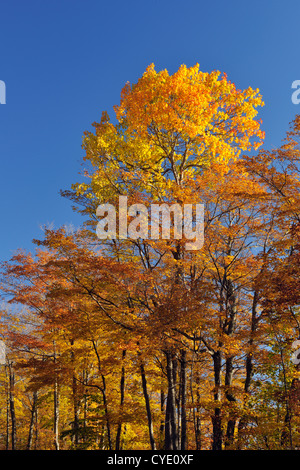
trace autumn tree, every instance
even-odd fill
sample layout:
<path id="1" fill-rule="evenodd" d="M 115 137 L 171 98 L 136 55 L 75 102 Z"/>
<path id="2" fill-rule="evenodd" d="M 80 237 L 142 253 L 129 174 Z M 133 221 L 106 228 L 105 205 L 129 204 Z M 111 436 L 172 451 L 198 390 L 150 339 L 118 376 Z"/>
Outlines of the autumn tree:
<path id="1" fill-rule="evenodd" d="M 95 224 L 97 206 L 103 202 L 116 203 L 119 195 L 127 195 L 130 202 L 144 202 L 149 205 L 153 202 L 180 203 L 204 203 L 202 187 L 216 199 L 222 195 L 213 186 L 215 182 L 213 175 L 222 179 L 224 185 L 231 179 L 226 177 L 232 164 L 243 151 L 260 146 L 263 136 L 259 122 L 255 119 L 257 112 L 256 108 L 264 104 L 258 91 L 251 88 L 239 90 L 228 80 L 227 76 L 218 72 L 202 73 L 197 66 L 189 68 L 183 65 L 172 76 L 165 70 L 157 73 L 151 64 L 136 84 L 127 83 L 122 91 L 120 105 L 115 107 L 117 123 L 113 125 L 107 113 L 103 113 L 100 123 L 94 123 L 95 133 L 86 132 L 83 144 L 86 153 L 84 160 L 87 167 L 84 174 L 90 182 L 74 184 L 73 191 L 62 193 L 83 207 L 79 210 L 90 217 L 89 224 Z M 175 415 L 174 385 L 171 370 L 175 369 L 180 353 L 176 341 L 191 340 L 195 334 L 195 323 L 183 325 L 178 293 L 188 291 L 190 282 L 195 283 L 195 279 L 186 280 L 185 272 L 196 270 L 202 271 L 202 265 L 207 263 L 213 251 L 218 252 L 216 245 L 205 253 L 205 261 L 200 253 L 188 253 L 181 240 L 150 242 L 146 239 L 128 240 L 124 239 L 109 244 L 114 256 L 133 257 L 143 270 L 155 273 L 154 286 L 159 278 L 160 288 L 154 287 L 147 304 L 147 314 L 159 314 L 163 329 L 171 320 L 173 337 L 175 330 L 178 337 L 167 341 L 168 331 L 160 337 L 167 364 L 168 386 L 166 420 L 171 423 L 172 431 L 166 426 L 166 447 L 176 449 L 178 434 Z M 226 330 L 231 336 L 235 314 L 234 286 L 226 276 L 220 291 L 226 305 Z M 212 225 L 210 218 L 215 221 L 215 231 L 221 225 L 222 213 L 231 215 L 233 222 L 244 202 L 236 204 L 232 200 L 227 207 L 219 205 L 220 213 L 213 215 L 206 206 L 207 226 Z M 215 387 L 219 389 L 221 360 L 220 351 L 222 342 L 207 351 L 213 356 L 215 372 Z M 214 412 L 214 448 L 221 448 L 221 424 L 217 405 Z M 232 252 L 230 236 L 224 234 L 221 257 L 228 256 L 235 260 L 240 252 Z M 220 298 L 215 297 L 210 308 L 220 310 Z M 170 301 L 170 296 L 177 299 L 172 311 L 165 304 Z M 230 360 L 228 359 L 227 387 L 231 384 Z M 219 402 L 219 390 L 215 394 L 215 401 Z M 184 310 L 195 311 L 190 304 Z M 237 190 L 229 196 L 236 197 Z"/>
<path id="2" fill-rule="evenodd" d="M 289 389 L 293 390 L 297 382 L 298 370 L 291 362 L 291 344 L 299 335 L 299 298 L 298 294 L 299 274 L 299 211 L 300 207 L 299 192 L 299 116 L 296 116 L 292 123 L 281 146 L 270 151 L 262 150 L 254 157 L 244 157 L 241 163 L 252 178 L 259 182 L 265 189 L 269 203 L 265 203 L 266 210 L 269 210 L 270 218 L 268 226 L 268 238 L 261 254 L 264 266 L 258 281 L 260 285 L 260 302 L 262 315 L 269 331 L 270 345 L 273 352 L 272 357 L 275 362 L 277 361 L 281 370 L 282 388 L 282 403 L 284 403 L 284 422 L 281 431 L 285 445 L 289 448 L 293 448 L 292 427 L 292 410 L 297 404 L 291 402 Z M 263 366 L 267 371 L 270 367 L 267 360 Z"/>

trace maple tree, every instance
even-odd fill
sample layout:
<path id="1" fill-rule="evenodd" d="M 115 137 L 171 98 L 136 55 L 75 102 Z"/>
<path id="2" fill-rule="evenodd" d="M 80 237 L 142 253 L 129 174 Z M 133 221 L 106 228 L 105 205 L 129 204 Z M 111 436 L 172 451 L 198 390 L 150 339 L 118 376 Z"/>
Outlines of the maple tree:
<path id="1" fill-rule="evenodd" d="M 281 147 L 272 151 L 258 150 L 264 136 L 256 109 L 264 104 L 258 90 L 238 90 L 225 74 L 200 72 L 198 65 L 190 68 L 183 65 L 172 76 L 165 70 L 157 73 L 151 64 L 136 84 L 127 83 L 122 91 L 120 105 L 115 107 L 116 124 L 103 112 L 100 123 L 94 123 L 94 132 L 86 132 L 83 139 L 85 179 L 61 194 L 75 202 L 75 208 L 85 216 L 84 226 L 76 231 L 45 229 L 44 240 L 36 240 L 35 254 L 19 252 L 9 261 L 2 263 L 2 292 L 17 311 L 3 311 L 0 332 L 8 347 L 6 375 L 2 376 L 5 391 L 0 400 L 9 403 L 0 413 L 0 419 L 6 432 L 1 441 L 6 448 L 163 449 L 167 450 L 204 449 L 267 449 L 294 448 L 299 445 L 299 370 L 290 360 L 292 343 L 299 335 L 299 148 L 300 118 L 296 117 Z M 204 241 L 200 250 L 187 250 L 187 236 L 154 239 L 146 236 L 100 240 L 96 237 L 97 207 L 104 203 L 115 204 L 119 225 L 118 197 L 127 195 L 128 204 L 204 204 Z M 171 236 L 175 233 L 175 223 L 171 217 Z"/>

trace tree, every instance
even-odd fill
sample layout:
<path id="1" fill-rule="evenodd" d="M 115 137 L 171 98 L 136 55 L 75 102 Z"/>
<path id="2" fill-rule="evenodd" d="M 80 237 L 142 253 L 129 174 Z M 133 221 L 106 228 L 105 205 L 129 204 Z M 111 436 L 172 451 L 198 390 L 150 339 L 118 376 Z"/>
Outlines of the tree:
<path id="1" fill-rule="evenodd" d="M 84 160 L 91 165 L 85 172 L 91 183 L 74 184 L 73 191 L 64 194 L 85 207 L 80 211 L 91 216 L 91 224 L 95 222 L 96 207 L 103 202 L 115 203 L 119 195 L 125 194 L 134 202 L 158 202 L 196 203 L 204 200 L 200 189 L 202 185 L 215 199 L 219 196 L 217 190 L 208 191 L 215 182 L 214 176 L 221 177 L 224 185 L 230 179 L 225 177 L 241 152 L 260 146 L 263 135 L 259 122 L 254 119 L 257 113 L 256 108 L 263 104 L 259 91 L 249 88 L 243 91 L 239 90 L 220 72 L 202 73 L 197 66 L 189 68 L 182 66 L 171 77 L 166 70 L 157 73 L 151 64 L 135 85 L 126 84 L 122 91 L 120 106 L 115 107 L 117 124 L 111 124 L 107 113 L 103 113 L 100 124 L 94 123 L 95 133 L 87 132 L 83 144 L 86 154 Z M 164 328 L 169 321 L 169 315 L 161 296 L 169 300 L 175 288 L 185 292 L 187 288 L 183 273 L 185 266 L 194 271 L 203 260 L 201 254 L 197 260 L 197 254 L 191 258 L 180 241 L 148 243 L 145 239 L 141 241 L 119 240 L 112 244 L 113 256 L 133 257 L 145 272 L 155 273 L 154 288 L 150 296 L 156 302 L 143 301 L 153 319 L 153 311 L 158 311 Z M 177 360 L 173 345 L 161 344 L 166 357 L 168 384 L 166 419 L 172 429 L 165 427 L 167 448 L 177 449 L 179 431 L 176 427 L 175 408 L 175 364 Z M 215 385 L 219 389 L 221 360 L 220 353 L 221 341 L 214 351 L 210 346 L 209 353 L 213 356 L 215 372 Z M 177 330 L 191 340 L 194 333 L 189 336 L 181 324 L 179 330 L 174 318 L 182 316 L 178 305 L 172 312 L 172 334 Z M 214 421 L 215 448 L 221 448 L 221 422 L 215 415 Z M 226 214 L 239 211 L 231 200 L 228 207 L 220 209 Z M 227 358 L 228 369 L 226 386 L 231 387 L 231 359 Z M 232 310 L 229 314 L 231 325 L 226 324 L 227 334 L 231 334 L 235 315 Z M 224 246 L 227 256 L 237 257 L 225 241 Z M 164 290 L 158 287 L 157 278 L 158 267 L 163 271 L 159 273 L 159 279 L 163 279 Z M 224 278 L 221 295 L 225 286 L 232 291 L 232 282 Z M 215 220 L 221 221 L 221 215 L 207 214 Z M 163 330 L 163 343 L 169 333 Z M 219 402 L 219 390 L 215 395 L 215 400 Z M 210 258 L 211 251 L 205 254 Z M 217 406 L 214 414 L 219 413 Z"/>

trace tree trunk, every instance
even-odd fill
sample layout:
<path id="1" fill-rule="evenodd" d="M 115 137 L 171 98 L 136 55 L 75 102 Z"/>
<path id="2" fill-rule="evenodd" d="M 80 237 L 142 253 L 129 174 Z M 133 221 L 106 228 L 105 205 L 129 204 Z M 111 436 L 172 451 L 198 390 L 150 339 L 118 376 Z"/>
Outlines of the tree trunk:
<path id="1" fill-rule="evenodd" d="M 181 350 L 181 357 L 180 361 L 181 365 L 180 377 L 181 387 L 181 438 L 180 449 L 185 451 L 186 447 L 187 436 L 186 423 L 186 352 L 185 350 Z"/>
<path id="2" fill-rule="evenodd" d="M 120 391 L 120 416 L 117 430 L 116 441 L 116 447 L 115 445 L 116 451 L 122 450 L 121 449 L 121 441 L 122 421 L 122 416 L 124 400 L 125 384 L 125 374 L 124 361 L 126 354 L 126 350 L 122 350 L 122 366 L 121 370 Z"/>
<path id="3" fill-rule="evenodd" d="M 285 401 L 286 411 L 284 423 L 284 429 L 281 436 L 281 445 L 290 449 L 291 451 L 293 448 L 292 429 L 291 422 L 292 416 L 290 404 L 291 398 L 291 392 L 295 387 L 295 383 L 297 383 L 294 378 L 292 384 L 291 389 L 292 390 L 288 391 L 287 386 L 287 382 L 286 371 L 283 354 L 283 348 L 279 341 L 280 347 L 280 351 L 281 361 L 283 372 L 284 386 L 285 394 L 284 392 L 285 397 Z"/>
<path id="4" fill-rule="evenodd" d="M 84 388 L 83 405 L 83 440 L 84 444 L 86 442 L 87 434 L 87 416 L 88 410 L 87 393 L 88 373 L 89 372 L 85 369 L 84 368 L 82 377 L 83 377 Z"/>
<path id="5" fill-rule="evenodd" d="M 175 388 L 176 384 L 175 379 L 176 378 L 174 372 L 176 372 L 176 362 L 173 355 L 170 351 L 166 351 L 167 364 L 167 368 L 168 390 L 166 411 L 165 442 L 165 450 L 177 450 L 178 444 L 178 434 L 176 420 L 176 392 Z"/>
<path id="6" fill-rule="evenodd" d="M 107 432 L 108 444 L 109 450 L 112 450 L 112 441 L 111 437 L 110 420 L 108 410 L 106 391 L 106 381 L 105 377 L 102 373 L 101 361 L 100 358 L 96 343 L 93 339 L 92 342 L 93 348 L 97 358 L 98 367 L 98 371 L 102 381 L 102 387 L 98 387 L 101 391 L 103 400 L 104 410 L 105 415 Z"/>
<path id="7" fill-rule="evenodd" d="M 15 450 L 16 446 L 16 419 L 15 410 L 14 395 L 14 391 L 15 379 L 14 372 L 12 367 L 12 363 L 8 363 L 9 371 L 9 399 L 11 423 L 11 450 Z"/>
<path id="8" fill-rule="evenodd" d="M 33 393 L 33 401 L 31 411 L 31 417 L 29 429 L 27 445 L 27 450 L 31 450 L 33 437 L 33 433 L 35 420 L 36 416 L 37 400 L 37 393 L 35 390 Z"/>
<path id="9" fill-rule="evenodd" d="M 78 398 L 77 381 L 75 371 L 73 373 L 72 382 L 73 402 L 73 411 L 74 415 L 73 426 L 73 433 L 74 445 L 75 449 L 78 447 L 79 443 L 79 407 Z"/>
<path id="10" fill-rule="evenodd" d="M 251 382 L 253 375 L 253 354 L 252 349 L 254 341 L 254 336 L 257 329 L 258 324 L 257 313 L 258 297 L 258 293 L 256 290 L 253 295 L 251 318 L 251 326 L 249 342 L 248 341 L 249 346 L 249 350 L 246 357 L 246 365 L 245 363 L 246 370 L 246 374 L 244 386 L 244 391 L 247 396 L 249 393 Z M 247 419 L 245 415 L 242 415 L 239 421 L 238 428 L 238 450 L 241 450 L 242 444 L 242 433 L 247 424 Z"/>
<path id="11" fill-rule="evenodd" d="M 35 437 L 34 450 L 36 450 L 38 446 L 38 440 L 39 436 L 38 427 L 38 407 L 36 407 L 35 414 Z"/>
<path id="12" fill-rule="evenodd" d="M 232 385 L 233 369 L 233 357 L 228 357 L 226 360 L 225 384 L 226 396 L 227 400 L 230 402 L 235 402 L 236 400 L 232 393 L 230 389 Z M 233 414 L 231 418 L 228 420 L 227 425 L 226 438 L 225 443 L 225 447 L 229 447 L 233 444 L 236 419 Z"/>
<path id="13" fill-rule="evenodd" d="M 55 450 L 59 450 L 60 446 L 59 445 L 59 389 L 57 379 L 55 379 L 53 395 L 54 403 L 54 442 Z"/>
<path id="14" fill-rule="evenodd" d="M 107 431 L 108 441 L 109 450 L 112 450 L 112 443 L 110 425 L 110 421 L 109 417 L 107 401 L 106 392 L 106 383 L 105 376 L 102 374 L 101 373 L 102 383 L 103 385 L 101 390 L 103 399 L 104 409 L 105 414 Z"/>
<path id="15" fill-rule="evenodd" d="M 201 450 L 201 422 L 198 406 L 196 410 L 197 411 L 197 415 L 195 416 L 194 414 L 194 420 L 195 436 L 196 446 L 196 450 Z M 200 401 L 199 391 L 197 391 L 197 399 L 199 398 Z M 194 411 L 195 413 L 195 410 Z"/>
<path id="16" fill-rule="evenodd" d="M 214 414 L 212 417 L 213 431 L 213 435 L 212 450 L 222 450 L 222 436 L 221 409 L 220 404 L 221 394 L 220 390 L 221 384 L 221 351 L 217 351 L 213 353 L 214 374 L 214 378 L 215 388 L 214 395 L 215 405 Z"/>
<path id="17" fill-rule="evenodd" d="M 226 285 L 226 321 L 224 327 L 224 332 L 227 336 L 231 337 L 234 333 L 235 329 L 236 315 L 237 311 L 236 306 L 236 296 L 233 284 L 231 280 L 227 280 Z M 226 358 L 225 375 L 225 395 L 227 400 L 231 403 L 235 402 L 236 400 L 232 393 L 231 386 L 232 388 L 233 372 L 233 364 L 234 356 L 229 356 Z M 230 409 L 231 415 L 227 423 L 226 437 L 225 442 L 225 447 L 230 447 L 233 443 L 236 420 L 235 413 L 234 409 L 232 414 Z"/>
<path id="18" fill-rule="evenodd" d="M 164 447 L 164 443 L 165 425 L 165 394 L 163 389 L 161 389 L 160 398 L 160 407 L 161 415 L 160 434 L 160 449 L 163 449 Z"/>
<path id="19" fill-rule="evenodd" d="M 72 373 L 72 386 L 73 408 L 73 417 L 74 415 L 73 424 L 73 430 L 72 441 L 75 449 L 77 449 L 79 442 L 79 408 L 78 391 L 78 387 L 77 385 L 78 383 L 76 375 L 75 364 L 75 354 L 73 349 L 74 341 L 75 340 L 71 339 L 71 351 Z"/>
<path id="20" fill-rule="evenodd" d="M 5 374 L 6 378 L 5 382 L 6 394 L 6 444 L 5 449 L 9 451 L 9 444 L 10 438 L 9 434 L 10 416 L 10 395 L 9 376 L 9 368 L 7 363 L 5 366 Z"/>
<path id="21" fill-rule="evenodd" d="M 249 343 L 249 348 L 250 350 L 247 355 L 246 360 L 246 372 L 245 385 L 244 387 L 245 393 L 249 393 L 249 390 L 251 381 L 253 374 L 253 358 L 252 349 L 251 351 L 254 341 L 254 335 L 258 325 L 257 315 L 256 308 L 257 310 L 258 298 L 258 294 L 256 290 L 254 293 L 252 305 L 251 323 L 251 327 Z"/>
<path id="22" fill-rule="evenodd" d="M 194 378 L 194 352 L 196 351 L 193 351 L 192 361 L 191 365 L 190 382 L 190 386 L 191 400 L 193 407 L 193 418 L 194 430 L 195 436 L 196 450 L 201 450 L 201 422 L 199 414 L 200 410 L 198 405 L 200 402 L 200 394 L 199 387 L 200 379 L 198 373 L 196 372 L 195 382 L 196 386 L 197 404 L 195 407 L 194 396 L 193 388 Z"/>
<path id="23" fill-rule="evenodd" d="M 153 426 L 151 412 L 150 401 L 147 389 L 147 382 L 143 363 L 141 361 L 140 366 L 140 368 L 142 380 L 142 385 L 143 391 L 146 407 L 148 424 L 149 434 L 151 449 L 151 450 L 155 450 L 156 448 L 153 432 Z"/>

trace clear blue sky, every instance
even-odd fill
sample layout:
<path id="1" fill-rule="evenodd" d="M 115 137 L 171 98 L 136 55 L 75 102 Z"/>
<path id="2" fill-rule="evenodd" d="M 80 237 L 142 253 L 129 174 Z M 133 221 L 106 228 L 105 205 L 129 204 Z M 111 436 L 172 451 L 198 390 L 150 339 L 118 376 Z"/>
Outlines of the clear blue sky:
<path id="1" fill-rule="evenodd" d="M 300 0 L 250 0 L 215 0 L 210 2 L 201 0 L 120 1 L 80 0 L 12 0 L 0 2 L 0 79 L 6 82 L 7 103 L 0 106 L 0 179 L 1 227 L 0 260 L 8 259 L 17 248 L 32 249 L 31 239 L 42 237 L 41 225 L 51 223 L 58 227 L 66 223 L 80 224 L 81 218 L 72 211 L 70 202 L 60 197 L 59 189 L 68 189 L 72 183 L 78 180 L 82 155 L 81 143 L 83 131 L 91 128 L 91 123 L 100 119 L 102 110 L 113 113 L 112 106 L 119 103 L 121 89 L 127 80 L 135 83 L 152 61 L 158 70 L 166 68 L 173 74 L 183 62 L 187 67 L 199 63 L 202 71 L 220 70 L 227 73 L 229 78 L 240 88 L 259 87 L 266 104 L 260 114 L 266 134 L 265 146 L 269 148 L 280 145 L 290 122 L 300 110 L 300 106 L 291 103 L 291 83 L 300 78 L 299 36 Z"/>

